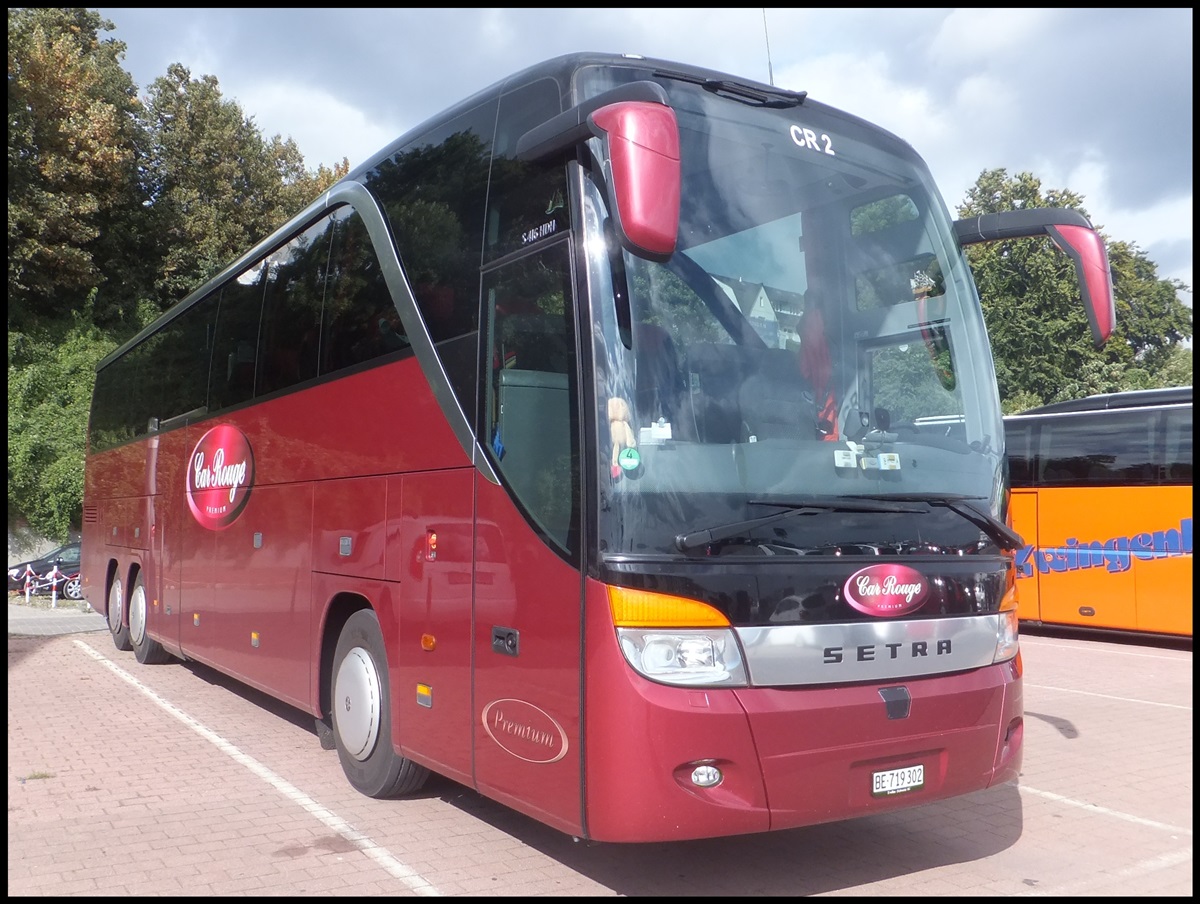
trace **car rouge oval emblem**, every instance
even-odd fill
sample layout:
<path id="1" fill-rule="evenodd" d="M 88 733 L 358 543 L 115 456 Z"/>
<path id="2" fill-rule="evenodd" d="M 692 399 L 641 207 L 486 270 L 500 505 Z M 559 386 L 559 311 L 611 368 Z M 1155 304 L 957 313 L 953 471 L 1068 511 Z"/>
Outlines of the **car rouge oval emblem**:
<path id="1" fill-rule="evenodd" d="M 193 516 L 204 527 L 210 530 L 221 530 L 231 525 L 240 515 L 248 502 L 254 482 L 254 458 L 248 439 L 239 429 L 229 425 L 220 425 L 207 432 L 195 446 L 187 470 L 187 499 Z"/>
<path id="2" fill-rule="evenodd" d="M 484 708 L 481 719 L 485 730 L 495 743 L 508 753 L 524 761 L 535 764 L 550 764 L 561 760 L 566 754 L 569 746 L 565 731 L 559 723 L 538 707 L 521 700 L 509 698 L 493 701 Z"/>
<path id="3" fill-rule="evenodd" d="M 879 617 L 893 617 L 913 612 L 922 605 L 928 593 L 929 582 L 923 575 L 913 569 L 898 564 L 871 565 L 854 573 L 846 582 L 844 590 L 847 601 L 857 610 L 866 614 Z"/>

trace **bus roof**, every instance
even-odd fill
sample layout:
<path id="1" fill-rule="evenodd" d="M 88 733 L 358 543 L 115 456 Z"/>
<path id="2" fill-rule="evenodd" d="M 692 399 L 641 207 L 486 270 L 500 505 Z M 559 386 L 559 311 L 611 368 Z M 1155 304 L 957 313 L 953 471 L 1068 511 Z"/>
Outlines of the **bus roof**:
<path id="1" fill-rule="evenodd" d="M 1187 386 L 1171 387 L 1098 394 L 1079 399 L 1056 402 L 1019 412 L 1019 415 L 1042 414 L 1089 411 L 1130 408 L 1172 404 L 1192 404 L 1192 386 Z"/>

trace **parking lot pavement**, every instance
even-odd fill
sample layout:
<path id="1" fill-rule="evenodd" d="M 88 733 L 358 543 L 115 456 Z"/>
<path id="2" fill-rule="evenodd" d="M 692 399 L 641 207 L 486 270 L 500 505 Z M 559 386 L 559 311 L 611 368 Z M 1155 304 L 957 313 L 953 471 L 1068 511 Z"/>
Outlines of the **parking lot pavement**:
<path id="1" fill-rule="evenodd" d="M 630 896 L 978 896 L 1137 897 L 1193 895 L 1192 649 L 1052 636 L 1024 635 L 1025 752 L 1021 780 L 958 798 L 873 817 L 760 835 L 649 845 L 606 845 L 577 841 L 446 779 L 434 778 L 423 792 L 396 801 L 372 801 L 349 788 L 334 752 L 322 750 L 310 717 L 192 662 L 143 667 L 130 652 L 117 651 L 96 613 L 19 612 L 31 631 L 54 632 L 78 623 L 90 629 L 73 636 L 18 636 L 10 607 L 8 690 L 8 886 L 9 896 L 164 895 Z"/>
<path id="2" fill-rule="evenodd" d="M 25 605 L 23 597 L 10 595 L 8 607 L 8 631 L 9 635 L 32 636 L 51 636 L 108 630 L 104 616 L 88 608 L 81 608 L 81 604 L 67 600 L 59 600 L 57 607 L 51 607 L 49 601 L 39 601 L 37 605 Z"/>

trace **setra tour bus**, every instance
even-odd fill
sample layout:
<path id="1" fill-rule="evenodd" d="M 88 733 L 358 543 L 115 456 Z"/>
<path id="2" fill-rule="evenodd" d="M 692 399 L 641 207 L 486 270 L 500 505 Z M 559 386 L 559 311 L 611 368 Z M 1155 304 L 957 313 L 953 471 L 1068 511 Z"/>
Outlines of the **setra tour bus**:
<path id="1" fill-rule="evenodd" d="M 699 68 L 623 55 L 573 54 L 535 65 L 461 102 L 392 143 L 98 364 L 89 430 L 83 536 L 85 594 L 107 617 L 116 646 L 148 664 L 175 658 L 203 663 L 309 713 L 354 788 L 376 799 L 416 792 L 432 770 L 577 838 L 646 843 L 760 832 L 892 811 L 1017 779 L 1024 733 L 1013 555 L 1022 545 L 1009 524 L 1002 413 L 981 308 L 963 246 L 1035 235 L 1064 249 L 1079 275 L 1095 343 L 1112 332 L 1112 293 L 1104 244 L 1085 218 L 1071 210 L 1022 210 L 953 222 L 923 160 L 899 137 L 798 93 Z"/>
<path id="2" fill-rule="evenodd" d="M 1026 624 L 1099 629 L 1145 635 L 1193 636 L 1192 386 L 1101 394 L 1042 406 L 1005 418 L 1006 443 L 1010 461 L 1012 522 L 1027 543 L 1017 552 L 1018 619 Z"/>

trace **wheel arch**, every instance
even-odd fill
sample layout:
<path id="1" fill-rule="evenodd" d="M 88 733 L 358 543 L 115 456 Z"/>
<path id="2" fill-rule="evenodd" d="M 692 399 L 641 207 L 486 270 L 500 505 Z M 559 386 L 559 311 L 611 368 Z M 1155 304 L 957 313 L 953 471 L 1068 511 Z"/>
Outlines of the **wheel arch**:
<path id="1" fill-rule="evenodd" d="M 147 570 L 139 558 L 133 557 L 124 565 L 117 556 L 113 555 L 108 560 L 105 571 L 104 592 L 104 605 L 106 611 L 114 582 L 119 579 L 122 583 L 121 590 L 121 623 L 128 626 L 128 613 L 132 590 L 135 580 Z M 147 585 L 145 590 L 148 594 L 152 592 L 152 588 Z"/>
<path id="2" fill-rule="evenodd" d="M 363 609 L 374 609 L 370 601 L 362 594 L 351 592 L 339 592 L 332 598 L 326 608 L 320 640 L 319 657 L 319 667 L 317 673 L 317 718 L 328 719 L 330 715 L 333 665 L 338 641 L 345 624 L 354 613 Z"/>
<path id="3" fill-rule="evenodd" d="M 111 593 L 114 582 L 119 579 L 119 560 L 114 556 L 109 558 L 105 570 L 105 574 L 103 598 L 106 616 L 111 597 Z M 122 616 L 122 622 L 125 618 L 127 594 L 127 584 L 123 583 L 121 596 Z"/>

